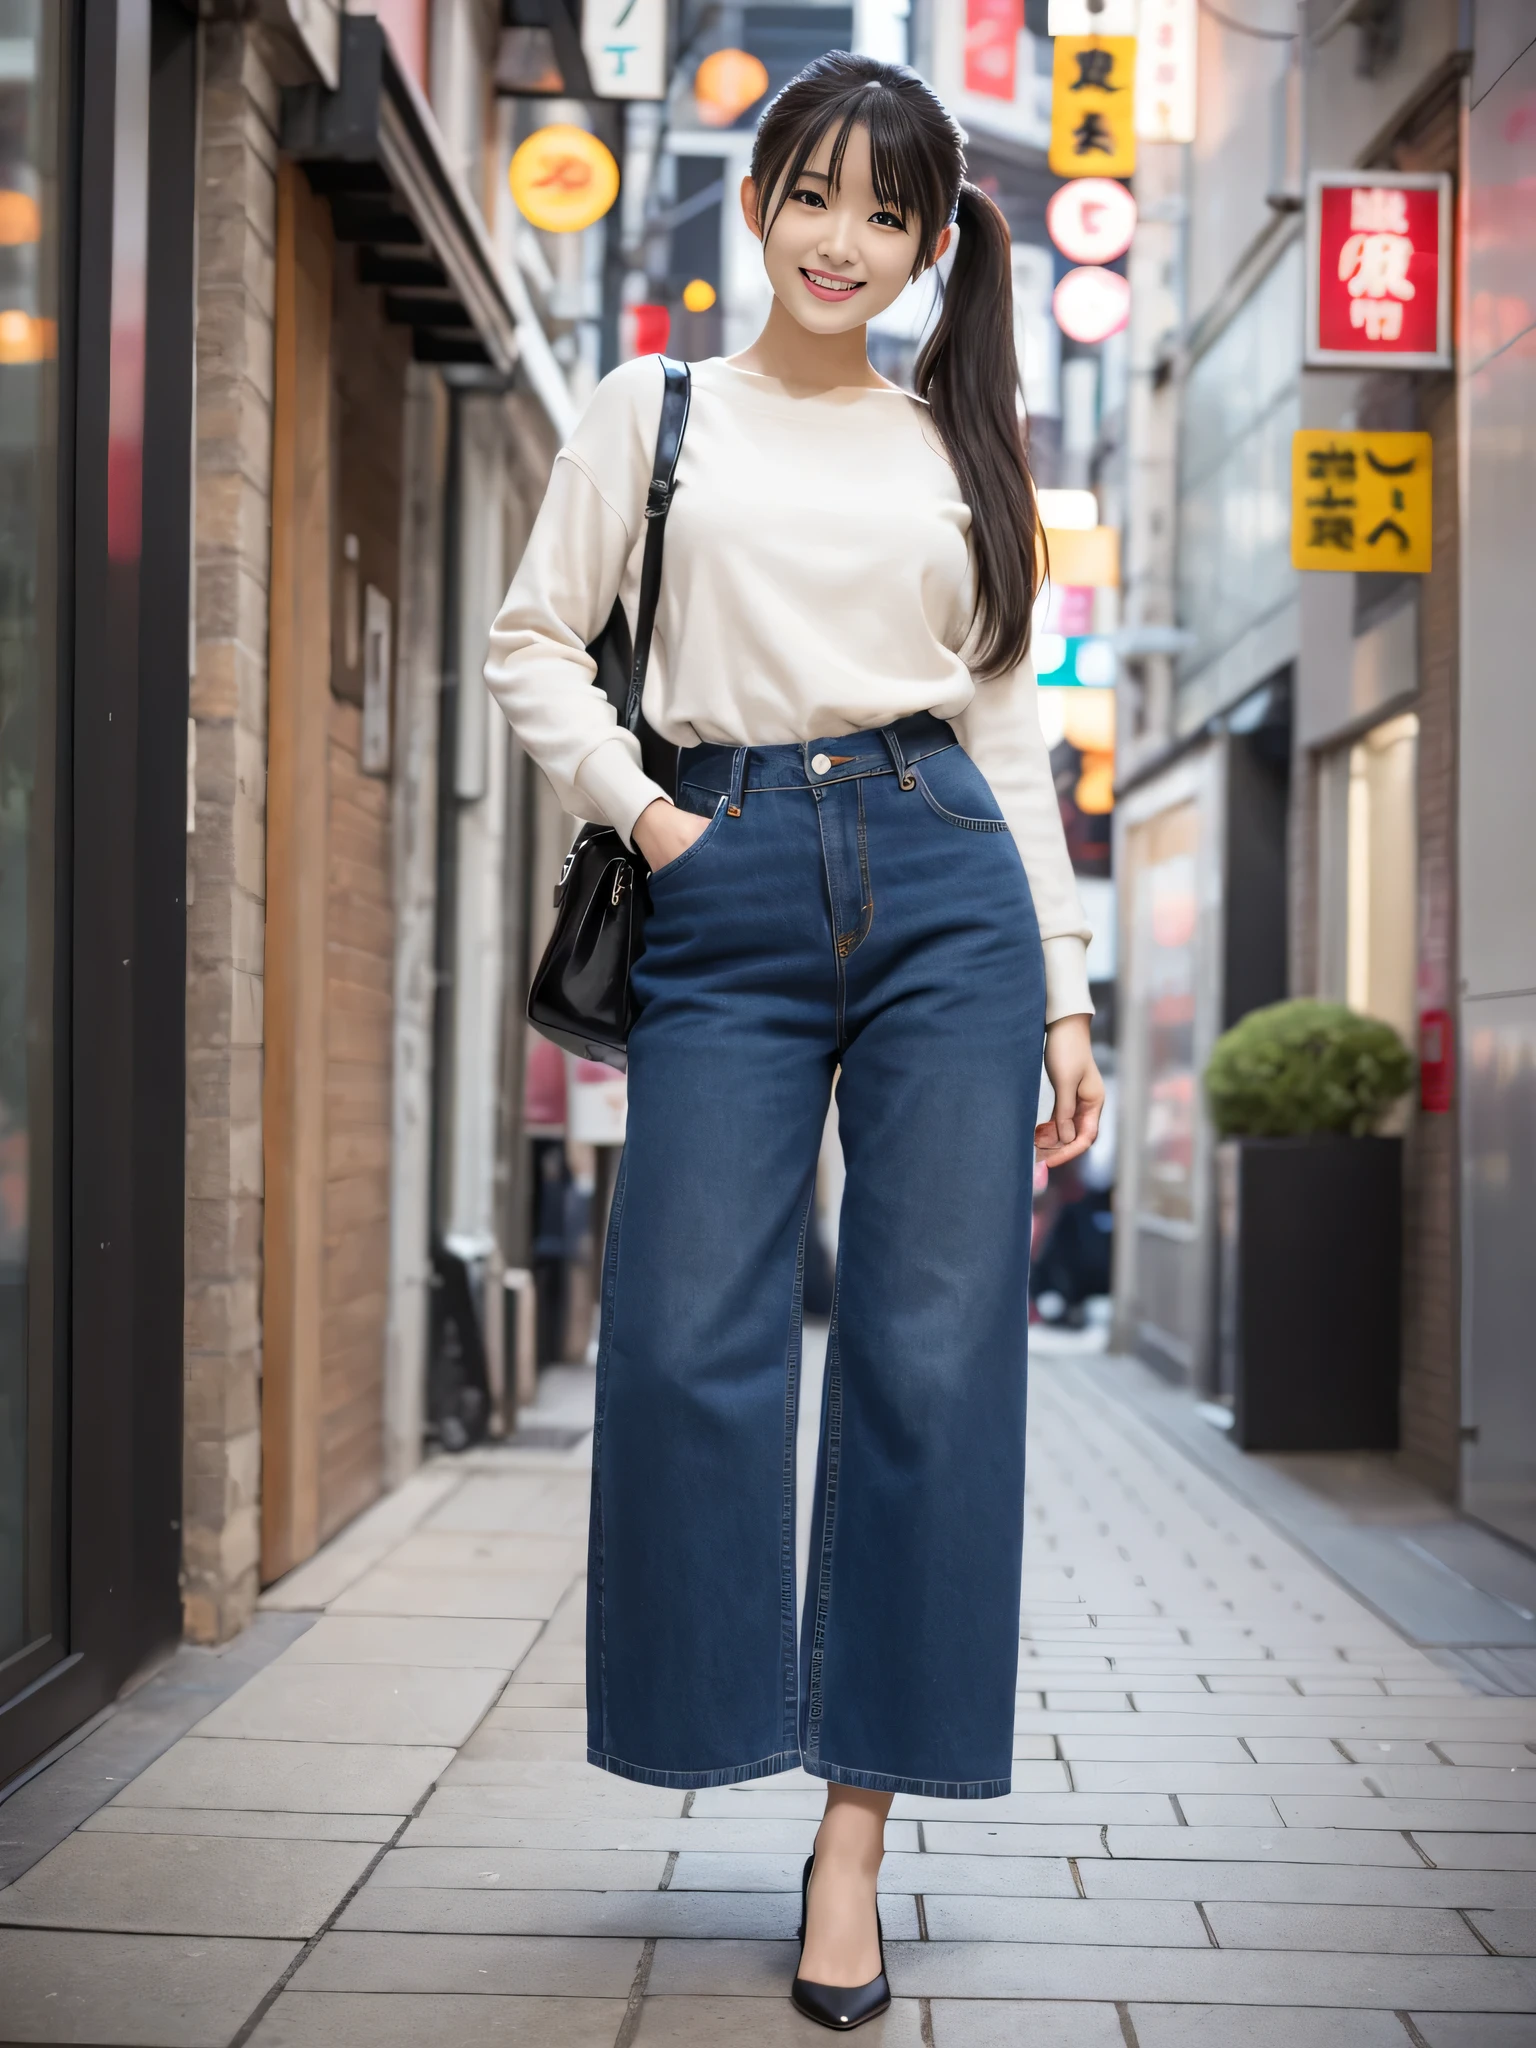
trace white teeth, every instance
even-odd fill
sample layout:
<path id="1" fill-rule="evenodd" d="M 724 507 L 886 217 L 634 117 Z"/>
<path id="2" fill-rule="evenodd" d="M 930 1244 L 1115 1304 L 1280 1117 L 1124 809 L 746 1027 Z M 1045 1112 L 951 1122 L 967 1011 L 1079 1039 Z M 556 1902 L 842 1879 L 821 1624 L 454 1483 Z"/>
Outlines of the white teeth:
<path id="1" fill-rule="evenodd" d="M 850 293 L 859 288 L 858 282 L 833 279 L 818 273 L 804 272 L 810 282 L 822 289 Z"/>

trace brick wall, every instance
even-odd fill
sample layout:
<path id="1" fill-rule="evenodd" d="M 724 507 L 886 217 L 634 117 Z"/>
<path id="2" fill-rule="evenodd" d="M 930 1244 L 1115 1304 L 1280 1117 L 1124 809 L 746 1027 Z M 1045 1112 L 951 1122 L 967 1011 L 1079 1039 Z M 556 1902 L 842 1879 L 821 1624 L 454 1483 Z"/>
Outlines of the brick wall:
<path id="1" fill-rule="evenodd" d="M 224 1641 L 250 1618 L 256 1596 L 259 1543 L 263 941 L 265 902 L 265 782 L 275 187 L 278 88 L 250 33 L 231 21 L 205 23 L 199 204 L 195 521 L 195 664 L 190 703 L 196 727 L 196 815 L 188 844 L 186 1390 L 184 1526 L 184 1603 L 187 1634 L 200 1642 Z"/>

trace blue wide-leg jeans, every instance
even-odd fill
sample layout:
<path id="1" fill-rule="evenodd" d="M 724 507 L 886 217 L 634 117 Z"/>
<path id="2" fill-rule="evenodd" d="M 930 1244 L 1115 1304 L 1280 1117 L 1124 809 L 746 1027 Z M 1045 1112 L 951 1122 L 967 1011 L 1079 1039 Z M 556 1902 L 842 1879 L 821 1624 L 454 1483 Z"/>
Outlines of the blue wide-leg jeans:
<path id="1" fill-rule="evenodd" d="M 632 1779 L 681 1789 L 748 1779 L 796 1766 L 838 1783 L 952 1798 L 1000 1796 L 1010 1788 L 1022 1552 L 1029 1238 L 1044 1003 L 1042 952 L 1025 870 L 987 783 L 943 722 L 923 713 L 890 727 L 801 745 L 684 751 L 678 801 L 711 822 L 685 854 L 654 874 L 629 1055 L 629 1127 L 606 1243 L 589 1564 L 588 1673 L 589 1760 Z M 846 1173 L 804 1613 L 796 1614 L 794 1471 L 802 1280 L 818 1153 L 834 1076 Z"/>

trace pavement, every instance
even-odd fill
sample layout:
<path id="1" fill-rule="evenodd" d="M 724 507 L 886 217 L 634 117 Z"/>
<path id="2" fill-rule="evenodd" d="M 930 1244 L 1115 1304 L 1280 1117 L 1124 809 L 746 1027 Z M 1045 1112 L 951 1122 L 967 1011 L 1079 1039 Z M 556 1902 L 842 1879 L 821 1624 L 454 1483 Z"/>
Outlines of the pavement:
<path id="1" fill-rule="evenodd" d="M 262 1620 L 233 1662 L 183 1673 L 157 1706 L 94 1730 L 0 1808 L 0 1852 L 20 1874 L 0 1893 L 0 2042 L 138 2043 L 167 2048 L 772 2048 L 823 2038 L 787 2005 L 799 1876 L 824 1789 L 801 1774 L 691 1794 L 634 1786 L 585 1765 L 582 1643 L 591 1376 L 562 1368 L 513 1443 L 434 1461 L 266 1595 Z M 888 1829 L 882 1908 L 895 2004 L 862 2038 L 877 2048 L 1532 2048 L 1536 2024 L 1536 1698 L 1488 1689 L 1358 1595 L 1201 1453 L 1160 1422 L 1140 1368 L 1041 1343 L 1032 1370 L 1029 1503 L 1013 1794 L 984 1804 L 898 1799 Z"/>

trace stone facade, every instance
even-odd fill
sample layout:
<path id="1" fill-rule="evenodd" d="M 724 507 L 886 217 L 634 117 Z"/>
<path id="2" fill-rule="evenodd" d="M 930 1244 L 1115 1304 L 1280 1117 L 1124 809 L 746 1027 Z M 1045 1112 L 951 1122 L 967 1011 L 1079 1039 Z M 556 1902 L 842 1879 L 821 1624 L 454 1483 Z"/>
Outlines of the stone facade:
<path id="1" fill-rule="evenodd" d="M 265 904 L 265 786 L 275 191 L 279 89 L 253 35 L 233 22 L 208 22 L 204 28 L 199 205 L 195 510 L 195 651 L 191 695 L 195 753 L 195 828 L 188 838 L 187 1121 L 184 1584 L 186 1630 L 193 1641 L 222 1642 L 249 1621 L 258 1586 L 261 1364 L 263 947 Z"/>

